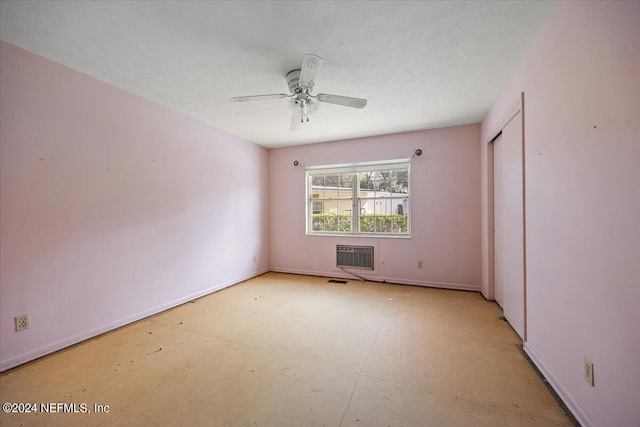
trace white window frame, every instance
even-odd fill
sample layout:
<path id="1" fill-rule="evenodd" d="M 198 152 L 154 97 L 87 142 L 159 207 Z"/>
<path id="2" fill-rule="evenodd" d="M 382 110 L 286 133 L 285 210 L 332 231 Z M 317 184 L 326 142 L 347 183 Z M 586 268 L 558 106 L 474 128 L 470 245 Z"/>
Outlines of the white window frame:
<path id="1" fill-rule="evenodd" d="M 370 237 L 401 238 L 411 238 L 411 176 L 410 159 L 396 159 L 383 161 L 315 166 L 306 167 L 305 179 L 306 211 L 306 234 L 322 236 L 347 236 Z M 359 174 L 363 172 L 382 171 L 407 170 L 408 193 L 402 195 L 401 199 L 407 199 L 406 214 L 407 222 L 407 233 L 360 232 L 360 200 L 377 200 L 400 199 L 396 196 L 380 197 L 359 197 L 360 183 Z M 351 200 L 352 204 L 351 215 L 351 232 L 317 231 L 312 230 L 313 218 L 313 204 L 322 201 L 350 200 L 346 198 L 313 198 L 311 191 L 311 181 L 310 177 L 320 175 L 334 175 L 337 174 L 355 174 Z"/>

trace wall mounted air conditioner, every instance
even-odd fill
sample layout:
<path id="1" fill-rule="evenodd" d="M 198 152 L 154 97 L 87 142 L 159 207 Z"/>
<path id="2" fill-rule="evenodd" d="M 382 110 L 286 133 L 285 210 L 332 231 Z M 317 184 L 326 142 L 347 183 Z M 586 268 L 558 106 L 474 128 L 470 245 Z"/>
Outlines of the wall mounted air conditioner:
<path id="1" fill-rule="evenodd" d="M 354 268 L 368 270 L 374 270 L 374 246 L 369 246 L 337 245 L 336 248 L 336 266 L 341 267 Z"/>

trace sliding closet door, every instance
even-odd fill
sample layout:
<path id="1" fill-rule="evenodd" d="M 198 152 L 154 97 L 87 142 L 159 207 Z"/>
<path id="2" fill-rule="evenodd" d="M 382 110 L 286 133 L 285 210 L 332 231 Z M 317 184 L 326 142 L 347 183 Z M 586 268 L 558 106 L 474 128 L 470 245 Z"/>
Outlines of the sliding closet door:
<path id="1" fill-rule="evenodd" d="M 521 113 L 518 113 L 503 129 L 501 136 L 497 139 L 494 148 L 494 213 L 496 226 L 495 243 L 495 258 L 496 298 L 502 307 L 505 317 L 520 336 L 524 337 L 525 310 L 524 287 L 524 229 L 523 206 L 523 154 Z M 500 292 L 501 301 L 497 299 Z"/>

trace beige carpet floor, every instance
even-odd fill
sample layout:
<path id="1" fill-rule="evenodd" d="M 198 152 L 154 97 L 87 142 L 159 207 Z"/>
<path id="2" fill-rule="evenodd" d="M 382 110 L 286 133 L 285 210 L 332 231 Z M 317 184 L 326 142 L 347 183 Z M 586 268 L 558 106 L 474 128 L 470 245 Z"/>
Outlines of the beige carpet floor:
<path id="1" fill-rule="evenodd" d="M 523 354 L 518 336 L 501 317 L 500 307 L 476 293 L 356 281 L 345 284 L 327 284 L 327 278 L 268 273 L 6 372 L 0 376 L 0 400 L 4 402 L 57 403 L 86 404 L 88 413 L 0 413 L 1 426 L 405 426 L 570 426 L 574 425 Z M 108 405 L 109 413 L 94 413 L 94 404 Z"/>

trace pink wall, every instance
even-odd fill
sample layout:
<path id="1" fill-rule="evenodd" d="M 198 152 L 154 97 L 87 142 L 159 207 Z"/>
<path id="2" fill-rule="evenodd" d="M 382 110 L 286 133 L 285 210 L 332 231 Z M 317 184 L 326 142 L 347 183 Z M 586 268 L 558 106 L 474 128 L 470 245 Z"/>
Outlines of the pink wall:
<path id="1" fill-rule="evenodd" d="M 270 170 L 271 229 L 270 264 L 273 270 L 306 274 L 344 276 L 335 266 L 335 247 L 337 243 L 376 245 L 377 259 L 385 261 L 384 265 L 379 265 L 373 278 L 401 283 L 453 287 L 465 289 L 479 289 L 481 280 L 480 249 L 480 167 L 478 163 L 480 152 L 478 144 L 480 128 L 478 124 L 456 127 L 277 149 L 270 150 L 269 166 Z M 411 159 L 411 214 L 412 239 L 385 238 L 309 236 L 305 235 L 305 166 L 293 167 L 294 159 L 306 165 L 316 165 L 410 157 L 418 147 L 423 150 L 423 156 Z M 418 261 L 423 261 L 423 269 L 418 269 Z"/>
<path id="2" fill-rule="evenodd" d="M 0 343 L 0 369 L 5 369 L 67 345 L 255 275 L 268 269 L 268 151 L 187 117 L 3 42 L 0 43 L 0 160 Z M 31 329 L 14 333 L 14 316 L 26 313 L 31 315 Z"/>
<path id="3" fill-rule="evenodd" d="M 525 92 L 525 130 L 528 338 L 525 348 L 564 400 L 584 425 L 613 426 L 640 426 L 640 35 L 640 2 L 560 2 L 500 96 L 482 122 L 483 201 L 486 194 L 486 136 L 521 93 Z M 585 355 L 594 363 L 595 388 L 583 380 L 583 359 Z M 483 287 L 487 290 L 487 263 L 483 267 Z M 486 203 L 482 215 L 486 220 Z M 486 248 L 486 232 L 482 244 Z"/>

